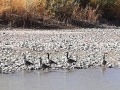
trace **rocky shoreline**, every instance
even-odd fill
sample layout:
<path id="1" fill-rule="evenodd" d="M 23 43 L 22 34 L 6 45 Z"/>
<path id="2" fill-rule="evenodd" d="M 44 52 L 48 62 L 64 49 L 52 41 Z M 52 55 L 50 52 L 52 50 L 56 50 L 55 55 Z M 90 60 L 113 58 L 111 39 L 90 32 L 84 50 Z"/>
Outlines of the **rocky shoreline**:
<path id="1" fill-rule="evenodd" d="M 100 67 L 103 60 L 103 56 L 107 51 L 108 55 L 106 56 L 107 66 L 108 67 L 119 67 L 120 65 L 120 30 L 118 29 L 78 29 L 64 30 L 66 29 L 58 30 L 36 30 L 24 29 L 26 30 L 19 29 L 15 29 L 11 30 L 7 29 L 8 30 L 0 30 L 0 72 L 3 73 L 8 73 L 15 72 L 20 70 L 33 69 L 40 69 L 40 59 L 41 57 L 44 63 L 48 63 L 49 59 L 48 61 L 47 53 L 50 53 L 50 59 L 58 63 L 56 64 L 58 65 L 54 65 L 50 68 L 54 69 L 58 69 L 62 68 L 63 69 L 67 69 L 69 65 L 68 65 L 67 61 L 66 52 L 69 52 L 69 58 L 73 59 L 74 60 L 78 62 L 70 68 L 82 69 L 96 67 Z M 32 63 L 34 64 L 32 66 L 26 67 L 24 63 L 24 59 L 23 54 L 27 55 L 26 56 L 26 60 Z"/>

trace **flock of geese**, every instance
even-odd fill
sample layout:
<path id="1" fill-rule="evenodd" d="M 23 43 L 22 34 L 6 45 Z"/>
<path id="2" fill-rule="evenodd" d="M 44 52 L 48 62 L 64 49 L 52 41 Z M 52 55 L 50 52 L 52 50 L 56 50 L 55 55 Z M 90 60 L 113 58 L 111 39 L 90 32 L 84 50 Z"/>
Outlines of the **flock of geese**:
<path id="1" fill-rule="evenodd" d="M 52 68 L 52 65 L 58 65 L 58 63 L 50 59 L 50 53 L 47 53 L 47 57 L 49 61 L 47 62 L 49 63 L 43 63 L 43 60 L 40 56 L 39 60 L 40 66 L 38 69 L 40 69 L 44 70 Z M 68 65 L 69 63 L 69 67 L 70 67 L 77 62 L 77 61 L 70 58 L 69 57 L 69 52 L 66 52 L 67 56 L 66 54 L 67 60 Z M 26 56 L 24 54 L 24 63 L 26 67 L 28 67 L 33 65 L 35 64 L 31 62 L 26 60 Z M 32 69 L 33 69 L 33 68 L 32 67 Z"/>
<path id="2" fill-rule="evenodd" d="M 49 63 L 43 63 L 43 60 L 40 56 L 39 60 L 40 66 L 38 69 L 40 69 L 44 70 L 52 68 L 52 65 L 58 65 L 58 63 L 50 59 L 50 53 L 47 53 L 47 57 L 49 61 L 47 62 Z M 74 64 L 74 67 L 72 68 L 77 69 L 83 69 L 80 67 L 75 66 L 77 62 L 76 60 L 70 58 L 69 56 L 69 52 L 66 52 L 66 56 L 67 60 L 66 62 L 68 65 L 69 66 L 65 69 L 71 69 L 71 68 Z M 35 64 L 31 62 L 26 60 L 26 56 L 24 56 L 24 65 L 27 67 L 34 65 Z M 107 63 L 106 59 L 106 55 L 109 53 L 104 53 L 103 58 L 102 65 L 100 66 L 105 67 L 106 67 Z M 31 68 L 31 70 L 34 70 L 34 68 Z M 62 69 L 62 66 L 61 67 Z"/>
<path id="3" fill-rule="evenodd" d="M 39 68 L 35 68 L 35 63 L 32 62 L 27 60 L 26 56 L 27 55 L 23 54 L 24 63 L 19 66 L 16 67 L 19 67 L 23 65 L 26 67 L 25 70 L 49 70 L 54 68 L 55 70 L 55 68 L 59 69 L 61 69 L 59 68 L 64 69 L 64 65 L 59 66 L 61 67 L 57 66 L 60 65 L 58 63 L 60 62 L 55 62 L 55 61 L 50 59 L 50 53 L 47 53 L 48 62 L 47 63 L 42 61 L 44 60 L 40 57 L 39 60 Z M 78 66 L 77 65 L 77 61 L 73 59 L 70 58 L 69 53 L 70 52 L 66 52 L 66 56 L 67 60 L 65 63 L 67 64 L 65 68 L 66 69 L 68 70 L 73 69 L 81 69 L 84 67 Z M 103 58 L 102 65 L 100 66 L 105 67 L 106 67 L 107 63 L 106 59 L 106 55 L 109 53 L 104 53 Z M 2 73 L 7 73 L 8 73 L 8 69 L 7 71 L 6 69 L 5 72 L 3 69 L 3 72 L 2 71 L 2 68 L 0 68 L 0 72 Z M 9 72 L 9 73 L 12 72 L 14 72 L 18 70 L 16 69 L 15 69 L 12 71 L 13 70 L 10 71 Z M 8 67 L 9 65 L 5 66 L 3 67 Z M 12 63 L 15 64 L 15 62 Z M 14 68 L 13 66 L 12 68 Z"/>

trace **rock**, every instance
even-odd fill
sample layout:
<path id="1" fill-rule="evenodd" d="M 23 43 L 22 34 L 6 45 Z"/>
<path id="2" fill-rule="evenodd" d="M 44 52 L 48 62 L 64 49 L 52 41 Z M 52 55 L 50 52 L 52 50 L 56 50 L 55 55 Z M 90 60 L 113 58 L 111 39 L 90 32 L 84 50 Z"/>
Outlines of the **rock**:
<path id="1" fill-rule="evenodd" d="M 44 63 L 48 63 L 48 59 L 47 58 L 46 53 L 51 53 L 51 59 L 59 63 L 59 65 L 55 67 L 58 68 L 67 68 L 68 66 L 68 64 L 66 62 L 67 60 L 65 52 L 70 52 L 70 58 L 71 58 L 77 61 L 77 65 L 73 65 L 73 68 L 78 69 L 88 68 L 92 68 L 99 67 L 101 64 L 103 56 L 102 56 L 104 52 L 107 52 L 111 54 L 105 59 L 109 60 L 109 58 L 114 56 L 115 58 L 115 60 L 119 60 L 119 56 L 120 40 L 119 38 L 120 34 L 120 30 L 104 29 L 105 30 L 97 29 L 77 29 L 75 30 L 61 30 L 45 31 L 47 30 L 41 31 L 20 31 L 22 30 L 14 31 L 1 31 L 0 34 L 0 41 L 2 41 L 0 44 L 0 62 L 1 60 L 0 66 L 2 67 L 2 71 L 7 73 L 8 72 L 12 72 L 22 70 L 25 68 L 24 63 L 23 53 L 27 56 L 26 59 L 34 63 L 35 64 L 34 67 L 28 67 L 31 68 L 35 68 L 33 69 L 39 68 L 39 59 L 37 58 L 41 57 L 42 58 Z M 115 66 L 114 65 L 112 62 L 111 64 L 108 64 L 109 69 L 110 68 Z M 118 62 L 118 66 L 120 66 L 119 64 Z M 111 38 L 112 36 L 112 40 Z"/>
<path id="2" fill-rule="evenodd" d="M 108 64 L 107 66 L 108 68 L 112 68 L 115 67 L 111 64 Z"/>

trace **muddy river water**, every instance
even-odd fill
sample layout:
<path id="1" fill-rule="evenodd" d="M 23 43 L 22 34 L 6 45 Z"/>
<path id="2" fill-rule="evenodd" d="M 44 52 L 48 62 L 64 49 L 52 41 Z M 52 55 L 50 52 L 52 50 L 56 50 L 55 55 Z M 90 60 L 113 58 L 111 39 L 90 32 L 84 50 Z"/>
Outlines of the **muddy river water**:
<path id="1" fill-rule="evenodd" d="M 43 71 L 25 71 L 17 72 L 13 74 L 0 74 L 0 90 L 120 90 L 120 70 L 119 68 L 105 69 L 98 68 L 96 69 L 92 69 L 74 70 L 61 70 Z"/>

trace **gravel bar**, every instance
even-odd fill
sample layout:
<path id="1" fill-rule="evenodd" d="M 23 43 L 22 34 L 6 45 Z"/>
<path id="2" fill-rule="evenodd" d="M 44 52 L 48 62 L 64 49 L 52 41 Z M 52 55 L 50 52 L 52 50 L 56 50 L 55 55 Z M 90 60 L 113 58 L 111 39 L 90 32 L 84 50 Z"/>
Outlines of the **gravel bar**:
<path id="1" fill-rule="evenodd" d="M 26 67 L 24 64 L 24 59 L 23 54 L 27 55 L 26 56 L 27 61 L 34 63 L 34 66 L 27 67 L 30 69 L 34 67 L 36 69 L 40 68 L 39 58 L 42 58 L 43 62 L 46 63 L 49 61 L 46 53 L 50 53 L 50 59 L 58 63 L 59 64 L 55 67 L 61 67 L 67 68 L 68 66 L 67 62 L 66 52 L 69 52 L 69 58 L 70 58 L 77 61 L 77 63 L 74 67 L 88 68 L 97 67 L 101 66 L 101 64 L 103 60 L 103 56 L 107 51 L 108 55 L 105 58 L 107 62 L 107 67 L 119 67 L 120 65 L 120 29 L 73 29 L 65 30 L 67 29 L 49 30 L 41 30 L 23 29 L 3 29 L 5 30 L 0 30 L 0 68 L 1 72 L 5 72 L 6 73 L 26 69 Z"/>

